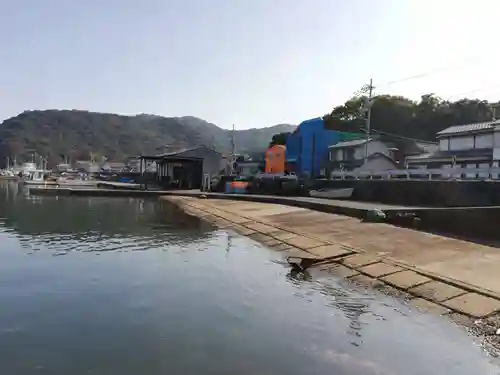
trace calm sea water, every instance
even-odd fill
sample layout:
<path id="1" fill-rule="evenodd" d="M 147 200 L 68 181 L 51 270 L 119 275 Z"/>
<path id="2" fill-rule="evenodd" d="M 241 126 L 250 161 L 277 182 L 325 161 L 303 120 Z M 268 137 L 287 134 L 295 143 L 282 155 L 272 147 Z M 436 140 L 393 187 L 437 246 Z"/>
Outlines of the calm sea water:
<path id="1" fill-rule="evenodd" d="M 180 212 L 165 202 L 129 199 L 29 197 L 15 184 L 0 184 L 0 374 L 103 375 L 216 374 L 247 375 L 286 374 L 383 375 L 497 374 L 498 370 L 481 348 L 460 329 L 446 323 L 440 318 L 412 311 L 401 301 L 363 290 L 344 281 L 328 278 L 300 281 L 288 277 L 289 270 L 280 263 L 278 254 L 233 233 L 220 230 Z"/>

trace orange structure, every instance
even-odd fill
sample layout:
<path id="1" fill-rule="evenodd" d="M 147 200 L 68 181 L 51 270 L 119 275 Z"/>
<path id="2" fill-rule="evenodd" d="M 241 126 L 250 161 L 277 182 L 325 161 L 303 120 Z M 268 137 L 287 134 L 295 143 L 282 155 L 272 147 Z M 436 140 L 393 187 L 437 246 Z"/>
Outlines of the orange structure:
<path id="1" fill-rule="evenodd" d="M 266 154 L 265 173 L 276 174 L 280 174 L 285 173 L 286 153 L 286 146 L 282 145 L 274 145 L 267 150 Z"/>

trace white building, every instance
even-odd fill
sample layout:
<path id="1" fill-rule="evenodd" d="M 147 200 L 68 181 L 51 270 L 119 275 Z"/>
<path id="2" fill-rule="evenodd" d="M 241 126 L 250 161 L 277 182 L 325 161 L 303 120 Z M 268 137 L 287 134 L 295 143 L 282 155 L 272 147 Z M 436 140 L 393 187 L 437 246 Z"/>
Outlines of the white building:
<path id="1" fill-rule="evenodd" d="M 75 164 L 75 169 L 80 172 L 91 173 L 99 173 L 100 169 L 99 165 L 95 162 L 82 160 L 78 160 Z"/>
<path id="2" fill-rule="evenodd" d="M 370 138 L 371 139 L 361 139 L 343 142 L 338 143 L 329 147 L 329 172 L 346 171 L 380 171 L 397 169 L 397 164 L 393 158 L 393 149 L 388 148 L 386 144 L 379 140 Z"/>
<path id="3" fill-rule="evenodd" d="M 445 129 L 437 133 L 437 138 L 439 142 L 439 150 L 435 152 L 414 156 L 406 157 L 406 163 L 409 169 L 443 169 L 455 167 L 456 168 L 481 168 L 498 167 L 500 158 L 500 120 L 494 121 L 454 126 Z"/>

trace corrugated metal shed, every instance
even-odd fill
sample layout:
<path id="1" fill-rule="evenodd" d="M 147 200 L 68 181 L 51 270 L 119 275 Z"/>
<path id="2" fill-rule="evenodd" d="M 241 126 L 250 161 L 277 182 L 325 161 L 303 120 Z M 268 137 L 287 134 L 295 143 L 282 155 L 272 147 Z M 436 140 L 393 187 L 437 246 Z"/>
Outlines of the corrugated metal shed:
<path id="1" fill-rule="evenodd" d="M 287 163 L 294 163 L 296 166 L 296 173 L 301 174 L 307 174 L 311 176 L 318 176 L 328 158 L 328 147 L 342 141 L 347 141 L 363 136 L 360 134 L 343 132 L 327 129 L 322 118 L 316 118 L 304 121 L 299 125 L 294 133 L 287 138 L 286 151 L 286 157 Z"/>

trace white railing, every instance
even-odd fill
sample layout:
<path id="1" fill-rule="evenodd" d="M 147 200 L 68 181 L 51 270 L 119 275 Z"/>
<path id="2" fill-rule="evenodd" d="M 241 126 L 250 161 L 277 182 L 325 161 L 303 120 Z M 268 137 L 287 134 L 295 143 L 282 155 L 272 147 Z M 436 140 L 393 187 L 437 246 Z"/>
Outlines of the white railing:
<path id="1" fill-rule="evenodd" d="M 430 180 L 500 180 L 500 167 L 494 167 L 490 168 L 463 168 L 429 169 L 407 169 L 376 171 L 351 171 L 349 172 L 335 171 L 330 174 L 330 179 L 416 179 L 421 180 L 425 179 Z"/>

